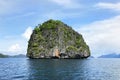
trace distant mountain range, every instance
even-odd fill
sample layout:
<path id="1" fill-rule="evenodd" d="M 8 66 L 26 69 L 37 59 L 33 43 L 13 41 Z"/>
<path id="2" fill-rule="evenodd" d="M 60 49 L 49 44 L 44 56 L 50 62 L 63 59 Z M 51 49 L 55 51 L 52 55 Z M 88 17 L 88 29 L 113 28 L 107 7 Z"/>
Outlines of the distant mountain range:
<path id="1" fill-rule="evenodd" d="M 23 58 L 27 56 L 23 54 L 17 54 L 19 55 L 10 56 L 8 57 L 17 58 Z"/>
<path id="2" fill-rule="evenodd" d="M 120 54 L 112 53 L 110 54 L 102 55 L 97 58 L 120 58 Z"/>
<path id="3" fill-rule="evenodd" d="M 0 53 L 0 58 L 5 58 L 10 56 L 7 55 L 3 55 L 5 54 Z"/>
<path id="4" fill-rule="evenodd" d="M 88 57 L 91 58 L 95 58 L 92 56 Z"/>
<path id="5" fill-rule="evenodd" d="M 7 55 L 0 53 L 0 58 L 25 58 L 27 56 L 23 54 L 14 55 L 12 57 L 11 55 Z"/>

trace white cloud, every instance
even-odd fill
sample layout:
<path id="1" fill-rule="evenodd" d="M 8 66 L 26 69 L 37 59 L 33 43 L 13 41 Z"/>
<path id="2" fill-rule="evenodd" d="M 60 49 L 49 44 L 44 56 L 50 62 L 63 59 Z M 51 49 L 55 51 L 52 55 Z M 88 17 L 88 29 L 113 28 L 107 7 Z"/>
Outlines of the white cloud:
<path id="1" fill-rule="evenodd" d="M 22 35 L 23 36 L 19 35 L 11 36 L 7 36 L 1 39 L 0 42 L 0 46 L 1 44 L 0 48 L 0 52 L 4 54 L 11 55 L 24 54 L 26 54 L 27 50 L 27 46 L 28 42 L 27 42 L 30 37 L 30 36 L 32 32 L 32 27 L 28 27 Z"/>
<path id="2" fill-rule="evenodd" d="M 29 40 L 31 33 L 32 35 L 32 29 L 33 31 L 32 27 L 28 27 L 22 35 L 22 36 L 28 40 Z"/>
<path id="3" fill-rule="evenodd" d="M 111 53 L 113 52 L 120 53 L 120 36 L 119 38 L 120 30 L 120 16 L 118 16 L 108 19 L 100 21 L 96 21 L 92 23 L 82 27 L 80 27 L 78 31 L 83 34 L 84 37 L 86 42 L 87 42 L 90 47 L 92 54 L 93 55 L 98 56 L 98 55 Z"/>
<path id="4" fill-rule="evenodd" d="M 20 35 L 13 35 L 11 36 L 7 36 L 1 39 L 0 40 L 0 52 L 4 54 L 11 55 L 22 54 L 26 54 L 27 48 L 27 40 L 25 39 Z"/>
<path id="5" fill-rule="evenodd" d="M 8 51 L 13 53 L 20 52 L 22 50 L 19 44 L 14 44 L 10 46 L 8 50 Z"/>
<path id="6" fill-rule="evenodd" d="M 95 5 L 96 6 L 100 8 L 113 10 L 118 11 L 120 11 L 120 2 L 116 3 L 106 3 L 100 2 Z"/>
<path id="7" fill-rule="evenodd" d="M 76 0 L 51 0 L 52 2 L 57 3 L 57 4 L 66 8 L 79 8 L 80 6 L 81 5 L 76 2 L 74 1 Z"/>

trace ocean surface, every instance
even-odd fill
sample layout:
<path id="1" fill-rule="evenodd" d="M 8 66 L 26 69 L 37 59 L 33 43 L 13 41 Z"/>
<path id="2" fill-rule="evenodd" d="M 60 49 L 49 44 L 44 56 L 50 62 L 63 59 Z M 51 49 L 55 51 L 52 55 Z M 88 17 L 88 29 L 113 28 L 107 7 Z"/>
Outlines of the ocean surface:
<path id="1" fill-rule="evenodd" d="M 76 59 L 37 59 L 19 58 L 0 58 L 0 80 L 120 80 L 120 59 L 118 58 L 105 58 L 93 59 L 95 58 L 87 59 L 82 59 L 84 60 Z"/>

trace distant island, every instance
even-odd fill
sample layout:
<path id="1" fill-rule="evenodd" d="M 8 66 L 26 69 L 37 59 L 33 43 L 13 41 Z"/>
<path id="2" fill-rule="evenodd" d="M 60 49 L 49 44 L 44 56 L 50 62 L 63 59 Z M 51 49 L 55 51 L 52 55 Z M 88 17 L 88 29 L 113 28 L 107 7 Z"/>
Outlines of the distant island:
<path id="1" fill-rule="evenodd" d="M 120 58 L 120 54 L 112 53 L 110 54 L 102 55 L 97 58 Z"/>
<path id="2" fill-rule="evenodd" d="M 10 56 L 7 55 L 3 55 L 5 54 L 0 53 L 0 58 L 6 58 Z"/>
<path id="3" fill-rule="evenodd" d="M 14 55 L 12 57 L 11 55 L 7 55 L 0 53 L 0 58 L 25 58 L 27 56 L 23 54 Z"/>
<path id="4" fill-rule="evenodd" d="M 23 54 L 17 54 L 19 55 L 10 56 L 8 57 L 17 58 L 25 58 L 27 56 Z"/>
<path id="5" fill-rule="evenodd" d="M 92 56 L 88 57 L 91 58 L 95 58 Z"/>
<path id="6" fill-rule="evenodd" d="M 69 26 L 58 20 L 53 20 L 51 19 L 47 21 L 42 24 L 39 24 L 39 25 L 35 27 L 28 43 L 27 56 L 27 57 L 32 58 L 56 58 L 60 59 L 58 58 L 77 59 L 86 58 L 90 56 L 90 52 L 89 47 L 84 40 L 82 36 L 82 35 L 75 31 Z"/>

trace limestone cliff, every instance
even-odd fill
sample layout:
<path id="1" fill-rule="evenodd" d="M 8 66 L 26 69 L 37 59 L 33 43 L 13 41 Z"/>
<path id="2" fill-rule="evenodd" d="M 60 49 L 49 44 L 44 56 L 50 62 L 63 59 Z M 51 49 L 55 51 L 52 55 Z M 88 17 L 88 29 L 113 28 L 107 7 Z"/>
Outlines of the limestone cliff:
<path id="1" fill-rule="evenodd" d="M 90 51 L 88 46 L 85 42 L 82 36 L 82 35 L 75 31 L 70 27 L 66 24 L 65 24 L 62 22 L 58 20 L 49 20 L 40 25 L 36 26 L 36 28 L 34 29 L 30 39 L 28 43 L 27 56 L 30 58 L 86 58 L 90 56 Z"/>

